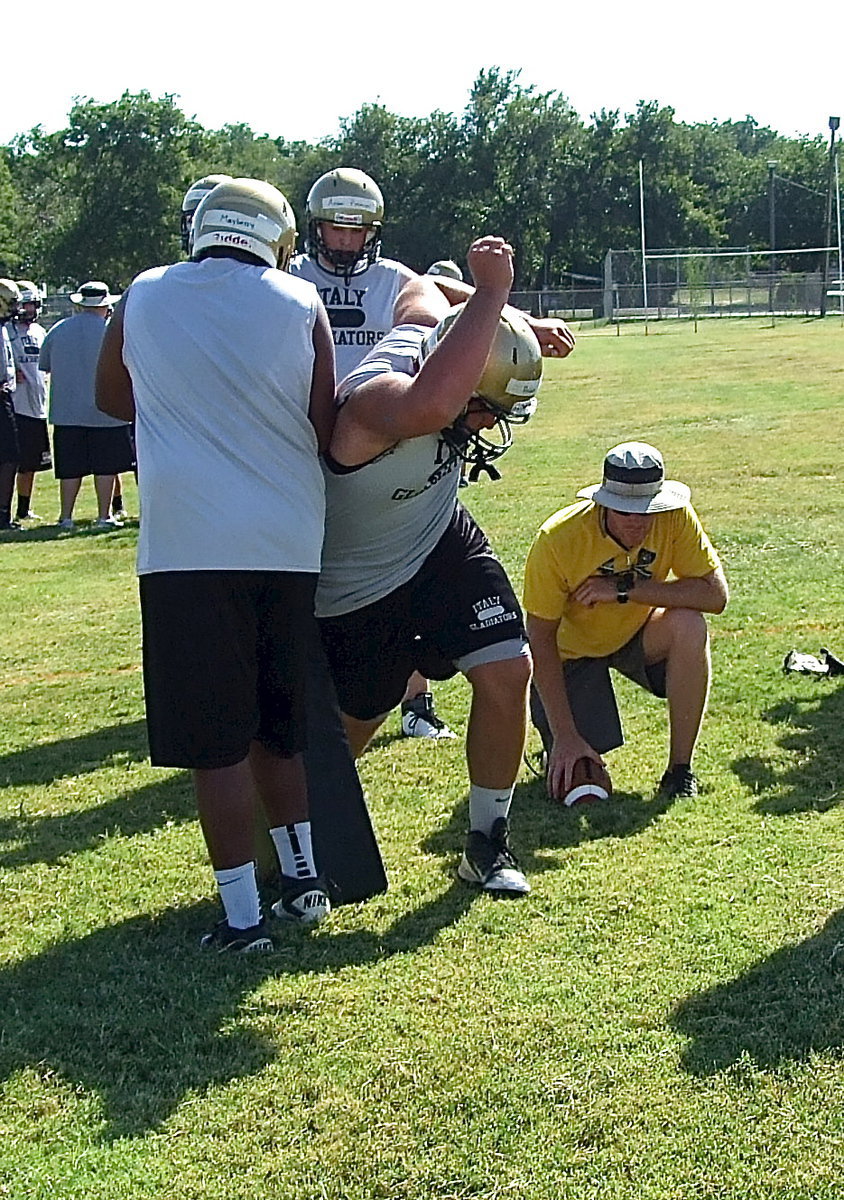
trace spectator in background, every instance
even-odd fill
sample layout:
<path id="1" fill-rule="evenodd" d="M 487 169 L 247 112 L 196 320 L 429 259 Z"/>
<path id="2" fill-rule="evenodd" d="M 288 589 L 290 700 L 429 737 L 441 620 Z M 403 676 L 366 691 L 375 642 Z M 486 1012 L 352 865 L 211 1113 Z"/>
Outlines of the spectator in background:
<path id="1" fill-rule="evenodd" d="M 109 514 L 116 474 L 133 469 L 134 456 L 130 423 L 112 417 L 96 408 L 94 390 L 97 360 L 112 306 L 117 299 L 102 281 L 88 281 L 69 297 L 78 310 L 75 315 L 57 323 L 47 334 L 41 349 L 39 363 L 41 370 L 50 373 L 50 420 L 54 427 L 55 476 L 59 479 L 61 508 L 58 526 L 68 530 L 74 529 L 73 511 L 83 477 L 93 474 L 98 512 L 94 528 L 107 529 L 121 528 L 122 521 Z"/>

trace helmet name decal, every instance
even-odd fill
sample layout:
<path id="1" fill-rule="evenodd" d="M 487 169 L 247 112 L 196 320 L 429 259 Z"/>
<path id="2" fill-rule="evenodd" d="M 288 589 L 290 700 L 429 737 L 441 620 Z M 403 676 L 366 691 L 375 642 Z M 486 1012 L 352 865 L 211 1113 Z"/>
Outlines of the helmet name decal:
<path id="1" fill-rule="evenodd" d="M 223 227 L 251 233 L 269 242 L 277 241 L 282 232 L 281 227 L 264 214 L 259 213 L 254 216 L 232 210 L 214 209 L 206 212 L 203 216 L 204 225 L 218 225 Z"/>
<path id="2" fill-rule="evenodd" d="M 371 213 L 377 213 L 379 207 L 375 199 L 364 196 L 342 196 L 338 195 L 325 197 L 322 202 L 324 209 L 335 209 L 342 208 L 365 211 Z"/>
<path id="3" fill-rule="evenodd" d="M 510 379 L 507 384 L 505 390 L 507 394 L 526 397 L 533 397 L 537 392 L 540 385 L 541 379 Z"/>

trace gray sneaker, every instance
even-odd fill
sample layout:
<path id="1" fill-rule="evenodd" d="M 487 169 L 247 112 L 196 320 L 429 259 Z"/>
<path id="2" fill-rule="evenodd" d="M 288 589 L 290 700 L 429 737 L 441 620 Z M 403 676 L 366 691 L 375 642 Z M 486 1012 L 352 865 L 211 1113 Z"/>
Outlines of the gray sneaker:
<path id="1" fill-rule="evenodd" d="M 524 874 L 519 870 L 517 861 L 509 845 L 509 828 L 507 819 L 502 817 L 495 821 L 489 837 L 476 829 L 468 835 L 462 860 L 458 868 L 458 875 L 463 881 L 475 884 L 497 896 L 521 896 L 529 893 L 531 888 Z"/>

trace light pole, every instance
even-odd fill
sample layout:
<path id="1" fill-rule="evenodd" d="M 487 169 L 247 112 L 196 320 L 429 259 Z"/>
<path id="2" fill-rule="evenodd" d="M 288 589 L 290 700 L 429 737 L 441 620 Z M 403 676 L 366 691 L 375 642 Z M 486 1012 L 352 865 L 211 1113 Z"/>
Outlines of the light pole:
<path id="1" fill-rule="evenodd" d="M 826 216 L 824 228 L 824 246 L 823 273 L 820 303 L 820 317 L 826 316 L 826 305 L 829 274 L 829 249 L 831 237 L 833 201 L 835 150 L 835 136 L 840 124 L 840 118 L 836 116 L 829 116 L 828 123 L 830 134 Z"/>
<path id="2" fill-rule="evenodd" d="M 773 275 L 775 269 L 776 225 L 775 190 L 775 169 L 778 164 L 778 160 L 768 160 L 767 164 L 768 172 L 768 200 L 769 224 L 770 270 Z"/>

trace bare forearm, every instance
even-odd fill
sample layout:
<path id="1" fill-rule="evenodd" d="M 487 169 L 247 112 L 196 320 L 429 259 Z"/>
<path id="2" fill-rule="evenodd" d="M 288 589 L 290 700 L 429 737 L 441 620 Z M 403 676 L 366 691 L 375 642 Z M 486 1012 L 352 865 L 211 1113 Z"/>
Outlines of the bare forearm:
<path id="1" fill-rule="evenodd" d="M 716 576 L 680 579 L 661 582 L 654 580 L 636 580 L 629 594 L 629 602 L 642 604 L 654 608 L 685 608 L 707 613 L 720 613 L 726 607 L 728 591 L 722 575 L 719 579 L 716 572 Z"/>

